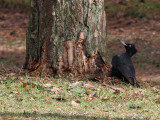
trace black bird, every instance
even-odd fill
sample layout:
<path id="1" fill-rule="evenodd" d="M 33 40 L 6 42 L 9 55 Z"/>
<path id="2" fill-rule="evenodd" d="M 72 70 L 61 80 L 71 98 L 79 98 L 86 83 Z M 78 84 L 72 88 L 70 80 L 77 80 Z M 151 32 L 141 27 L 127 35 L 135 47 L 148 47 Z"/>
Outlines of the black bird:
<path id="1" fill-rule="evenodd" d="M 137 49 L 137 47 L 135 45 L 131 44 L 126 44 L 125 42 L 121 41 L 120 41 L 123 45 L 125 47 L 126 51 L 125 53 L 119 54 L 113 57 L 112 60 L 112 67 L 111 76 L 116 76 L 130 83 L 130 84 L 139 88 L 141 86 L 137 83 L 135 73 L 135 69 L 133 64 L 131 58 L 135 53 L 136 55 Z"/>

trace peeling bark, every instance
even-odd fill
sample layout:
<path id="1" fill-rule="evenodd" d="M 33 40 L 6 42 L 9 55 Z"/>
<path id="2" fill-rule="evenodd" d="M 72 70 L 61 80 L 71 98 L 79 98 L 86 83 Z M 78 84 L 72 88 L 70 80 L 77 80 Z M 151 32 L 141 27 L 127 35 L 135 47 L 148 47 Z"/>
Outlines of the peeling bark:
<path id="1" fill-rule="evenodd" d="M 41 0 L 31 0 L 32 13 L 31 13 L 29 26 L 27 34 L 27 49 L 26 60 L 24 68 L 29 70 L 33 72 L 37 72 L 36 74 L 42 75 L 43 73 L 47 73 L 48 71 L 52 74 L 58 71 L 62 73 L 66 71 L 82 74 L 84 73 L 91 74 L 103 72 L 104 66 L 106 65 L 101 56 L 103 56 L 103 58 L 107 57 L 106 50 L 106 20 L 104 8 L 104 1 L 102 0 Z"/>
<path id="2" fill-rule="evenodd" d="M 75 55 L 74 48 L 75 44 L 73 40 L 70 40 L 63 42 L 63 59 L 65 68 L 71 68 L 73 66 L 74 60 L 74 53 Z"/>

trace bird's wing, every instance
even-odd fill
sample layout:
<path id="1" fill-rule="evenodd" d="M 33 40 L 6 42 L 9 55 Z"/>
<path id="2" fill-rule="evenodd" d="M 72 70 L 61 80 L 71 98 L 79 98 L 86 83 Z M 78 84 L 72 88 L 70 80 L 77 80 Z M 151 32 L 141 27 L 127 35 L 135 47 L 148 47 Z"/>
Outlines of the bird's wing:
<path id="1" fill-rule="evenodd" d="M 118 69 L 121 74 L 128 80 L 130 84 L 134 85 L 136 83 L 135 72 L 133 65 L 122 65 L 118 66 Z"/>
<path id="2" fill-rule="evenodd" d="M 135 78 L 135 70 L 133 66 L 134 65 L 120 65 L 118 66 L 117 66 L 119 71 L 120 71 L 122 75 L 129 77 L 131 77 Z"/>

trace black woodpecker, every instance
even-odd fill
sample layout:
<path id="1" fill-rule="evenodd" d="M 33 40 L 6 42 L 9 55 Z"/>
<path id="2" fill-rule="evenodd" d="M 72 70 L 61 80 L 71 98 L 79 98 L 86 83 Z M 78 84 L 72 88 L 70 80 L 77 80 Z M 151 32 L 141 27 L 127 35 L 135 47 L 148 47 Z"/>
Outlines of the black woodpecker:
<path id="1" fill-rule="evenodd" d="M 112 58 L 112 62 L 111 63 L 112 65 L 111 76 L 115 76 L 128 82 L 132 85 L 138 87 L 139 89 L 140 85 L 139 85 L 136 80 L 135 69 L 133 64 L 131 58 L 134 54 L 136 54 L 138 48 L 135 45 L 131 44 L 127 44 L 124 42 L 120 40 L 120 41 L 124 47 L 125 47 L 126 51 L 127 52 L 116 55 Z"/>

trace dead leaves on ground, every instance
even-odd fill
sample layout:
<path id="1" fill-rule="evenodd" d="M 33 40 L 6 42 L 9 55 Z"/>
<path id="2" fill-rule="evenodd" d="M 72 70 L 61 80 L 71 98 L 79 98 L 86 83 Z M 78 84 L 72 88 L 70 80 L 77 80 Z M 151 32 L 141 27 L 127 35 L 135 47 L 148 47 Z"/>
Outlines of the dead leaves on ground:
<path id="1" fill-rule="evenodd" d="M 160 104 L 160 97 L 156 99 L 155 102 L 155 103 Z"/>
<path id="2" fill-rule="evenodd" d="M 128 108 L 132 109 L 141 109 L 141 107 L 136 105 L 133 105 Z"/>
<path id="3" fill-rule="evenodd" d="M 154 103 L 160 104 L 160 100 L 158 100 Z"/>
<path id="4" fill-rule="evenodd" d="M 104 102 L 106 102 L 110 99 L 108 98 L 103 98 L 101 100 Z"/>
<path id="5" fill-rule="evenodd" d="M 58 98 L 51 98 L 54 99 L 59 102 L 66 102 L 67 100 L 67 99 L 60 97 L 56 97 Z"/>
<path id="6" fill-rule="evenodd" d="M 55 86 L 50 90 L 53 92 L 57 95 L 60 93 L 61 89 L 60 87 L 56 86 Z"/>
<path id="7" fill-rule="evenodd" d="M 83 84 L 84 87 L 90 89 L 96 90 L 96 87 L 91 84 L 89 84 L 85 83 L 87 84 Z"/>
<path id="8" fill-rule="evenodd" d="M 144 96 L 145 98 L 149 97 L 145 94 L 148 93 L 150 93 L 144 89 L 137 89 L 139 88 L 129 89 L 132 91 L 127 91 L 128 89 L 122 86 L 121 87 L 119 86 L 99 86 L 96 84 L 88 82 L 83 81 L 72 83 L 68 83 L 54 84 L 53 80 L 47 83 L 42 83 L 41 85 L 35 84 L 31 82 L 26 82 L 24 78 L 18 77 L 17 78 L 14 74 L 14 79 L 18 79 L 16 80 L 21 83 L 21 87 L 26 89 L 28 93 L 32 93 L 28 91 L 32 90 L 30 89 L 41 88 L 36 90 L 40 90 L 39 91 L 46 96 L 44 104 L 49 105 L 53 104 L 53 101 L 51 100 L 54 100 L 54 102 L 66 102 L 72 107 L 83 107 L 83 102 L 93 102 L 93 103 L 101 101 L 101 102 L 106 103 L 115 102 L 119 99 L 127 102 L 131 100 L 137 100 L 135 99 L 143 100 Z M 14 90 L 13 94 L 10 95 L 10 97 L 14 97 L 17 96 L 17 101 L 23 101 L 23 99 L 21 99 L 21 91 L 19 87 L 17 86 L 15 86 L 15 90 Z M 131 105 L 127 107 L 131 109 L 142 109 L 142 107 L 138 105 Z M 33 97 L 32 96 L 28 99 L 31 101 L 35 101 L 39 98 Z M 152 93 L 153 92 L 157 92 L 158 88 L 157 87 L 153 87 L 153 91 L 150 91 L 151 95 Z M 159 99 L 155 99 L 154 103 L 160 104 L 160 100 Z M 145 102 L 141 104 L 144 106 L 148 105 L 147 104 L 147 102 Z M 9 85 L 7 88 L 8 90 L 12 90 L 12 89 Z M 104 92 L 107 92 L 108 90 L 109 94 L 103 95 Z M 90 106 L 86 105 L 85 106 L 86 109 Z M 109 111 L 107 110 L 106 110 L 107 112 Z"/>
<path id="9" fill-rule="evenodd" d="M 27 83 L 24 83 L 23 81 L 23 87 L 26 88 L 27 87 Z"/>

